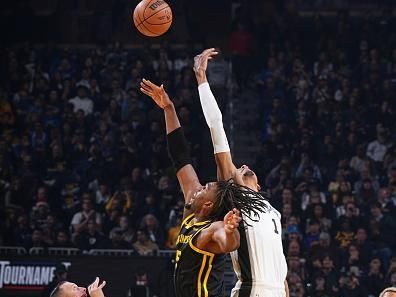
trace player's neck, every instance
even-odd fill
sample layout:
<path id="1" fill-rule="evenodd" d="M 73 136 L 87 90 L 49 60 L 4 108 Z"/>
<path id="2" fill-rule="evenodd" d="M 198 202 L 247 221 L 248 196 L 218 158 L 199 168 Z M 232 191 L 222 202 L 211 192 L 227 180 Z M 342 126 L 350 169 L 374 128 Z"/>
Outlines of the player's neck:
<path id="1" fill-rule="evenodd" d="M 259 190 L 257 185 L 252 184 L 248 184 L 245 186 L 256 192 L 260 191 Z"/>
<path id="2" fill-rule="evenodd" d="M 203 212 L 199 212 L 199 213 L 194 214 L 194 217 L 193 222 L 196 223 L 208 220 L 208 216 L 207 215 L 202 213 Z"/>

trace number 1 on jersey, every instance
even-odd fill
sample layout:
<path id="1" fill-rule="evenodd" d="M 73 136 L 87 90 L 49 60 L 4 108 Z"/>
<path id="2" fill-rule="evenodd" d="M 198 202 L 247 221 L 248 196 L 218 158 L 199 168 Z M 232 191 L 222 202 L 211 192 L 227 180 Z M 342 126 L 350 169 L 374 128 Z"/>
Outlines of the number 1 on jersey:
<path id="1" fill-rule="evenodd" d="M 275 220 L 276 219 L 272 219 L 272 220 L 274 224 L 274 232 L 277 234 L 279 234 Z"/>

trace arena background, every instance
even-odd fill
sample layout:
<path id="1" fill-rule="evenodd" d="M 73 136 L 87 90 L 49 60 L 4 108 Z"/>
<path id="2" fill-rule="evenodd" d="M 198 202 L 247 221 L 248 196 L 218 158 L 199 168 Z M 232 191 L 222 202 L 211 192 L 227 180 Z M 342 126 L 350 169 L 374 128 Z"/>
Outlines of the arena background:
<path id="1" fill-rule="evenodd" d="M 282 212 L 284 252 L 288 261 L 290 296 L 377 296 L 384 287 L 396 285 L 396 96 L 396 34 L 395 1 L 319 0 L 257 1 L 205 0 L 198 1 L 168 0 L 174 15 L 172 27 L 165 35 L 157 38 L 145 38 L 133 27 L 131 14 L 138 1 L 112 0 L 5 0 L 0 3 L 0 30 L 2 42 L 0 52 L 0 296 L 40 296 L 61 262 L 68 270 L 67 279 L 86 286 L 97 275 L 107 280 L 106 296 L 173 296 L 172 272 L 173 246 L 182 208 L 181 195 L 166 153 L 162 114 L 148 98 L 138 92 L 138 82 L 144 77 L 164 84 L 173 99 L 190 143 L 194 164 L 202 181 L 214 179 L 216 175 L 210 137 L 200 109 L 191 59 L 206 47 L 218 47 L 222 52 L 209 69 L 209 81 L 223 111 L 225 125 L 236 164 L 247 164 L 255 170 L 263 188 L 271 192 L 271 204 Z M 75 225 L 88 213 L 92 222 L 79 230 Z M 230 267 L 226 275 L 227 293 L 232 286 L 234 277 Z M 150 235 L 141 243 L 142 231 Z"/>

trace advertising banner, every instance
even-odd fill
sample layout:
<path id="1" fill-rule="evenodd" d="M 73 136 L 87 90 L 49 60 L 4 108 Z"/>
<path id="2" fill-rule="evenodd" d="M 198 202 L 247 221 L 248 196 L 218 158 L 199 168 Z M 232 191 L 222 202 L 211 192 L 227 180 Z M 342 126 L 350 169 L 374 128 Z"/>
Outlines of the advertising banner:
<path id="1" fill-rule="evenodd" d="M 54 271 L 57 265 L 62 264 L 68 269 L 67 279 L 81 286 L 86 286 L 92 282 L 96 276 L 108 281 L 104 291 L 106 296 L 126 297 L 130 295 L 138 297 L 137 295 L 147 297 L 154 296 L 169 297 L 173 297 L 173 284 L 172 280 L 173 272 L 173 265 L 170 258 L 164 257 L 126 257 L 94 256 L 68 257 L 55 259 L 47 257 L 37 257 L 27 256 L 25 257 L 0 257 L 0 296 L 5 297 L 10 296 L 30 296 L 35 297 L 42 296 L 42 292 L 47 285 L 52 281 L 54 275 Z"/>

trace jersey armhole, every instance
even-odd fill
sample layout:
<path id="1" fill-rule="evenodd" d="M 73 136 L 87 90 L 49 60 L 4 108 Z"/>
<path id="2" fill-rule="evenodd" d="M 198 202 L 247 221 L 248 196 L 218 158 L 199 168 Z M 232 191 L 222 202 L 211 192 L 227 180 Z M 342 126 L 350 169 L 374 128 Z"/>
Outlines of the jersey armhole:
<path id="1" fill-rule="evenodd" d="M 201 231 L 209 227 L 210 225 L 209 223 L 209 225 L 201 227 L 193 236 L 189 242 L 189 244 L 192 249 L 193 250 L 198 253 L 201 254 L 214 257 L 212 256 L 216 255 L 215 254 L 201 249 L 196 246 L 193 242 L 197 235 L 199 235 Z"/>

